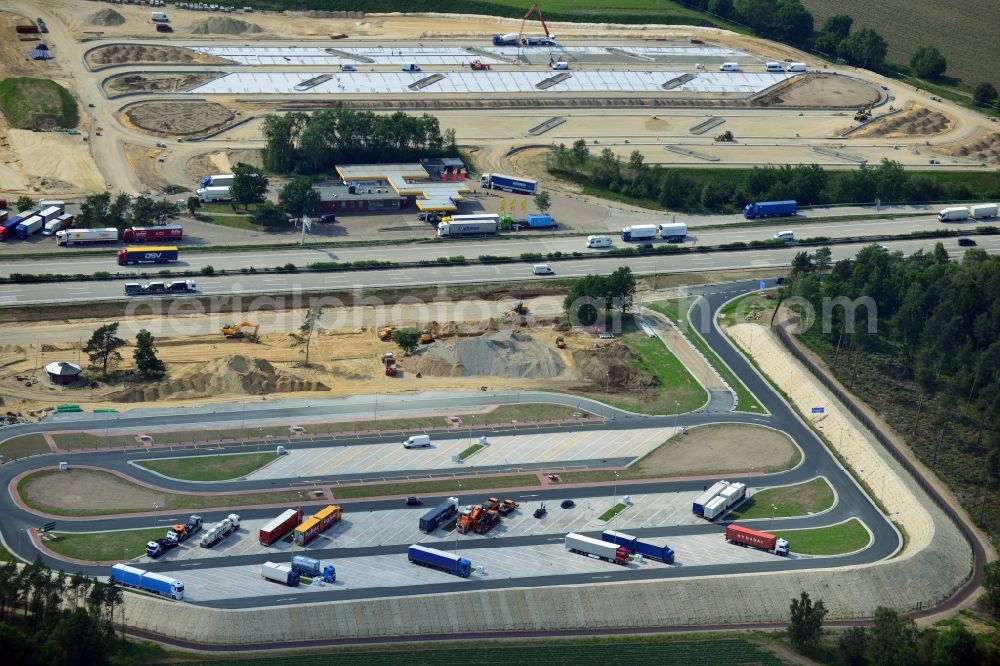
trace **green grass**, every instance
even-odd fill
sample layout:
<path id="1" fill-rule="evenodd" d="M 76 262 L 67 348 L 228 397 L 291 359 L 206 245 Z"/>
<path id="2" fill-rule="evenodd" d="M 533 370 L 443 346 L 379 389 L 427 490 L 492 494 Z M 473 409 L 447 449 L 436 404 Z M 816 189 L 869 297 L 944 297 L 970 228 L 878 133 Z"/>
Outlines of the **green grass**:
<path id="1" fill-rule="evenodd" d="M 164 525 L 159 527 L 129 530 L 87 533 L 52 533 L 50 538 L 45 540 L 45 545 L 60 555 L 77 559 L 93 561 L 105 561 L 130 559 L 145 554 L 146 542 L 164 537 L 170 526 Z"/>
<path id="2" fill-rule="evenodd" d="M 17 560 L 12 553 L 2 546 L 0 546 L 0 562 L 5 562 Z"/>
<path id="3" fill-rule="evenodd" d="M 38 433 L 16 436 L 15 437 L 0 444 L 0 452 L 3 456 L 3 460 L 7 462 L 28 456 L 46 453 L 50 451 L 49 447 L 43 435 Z"/>
<path id="4" fill-rule="evenodd" d="M 784 662 L 759 645 L 773 641 L 770 637 L 727 634 L 709 634 L 595 636 L 531 640 L 517 639 L 500 641 L 478 640 L 473 644 L 465 641 L 439 643 L 364 645 L 253 656 L 239 656 L 200 661 L 183 661 L 192 666 L 208 665 L 247 666 L 324 666 L 335 662 L 338 666 L 408 666 L 438 664 L 453 666 L 480 666 L 485 663 L 500 663 L 512 666 L 605 666 L 609 664 L 626 664 L 632 666 L 715 666 L 722 664 L 752 664 L 756 666 L 781 666 Z"/>
<path id="5" fill-rule="evenodd" d="M 817 478 L 807 482 L 791 486 L 768 489 L 757 493 L 730 513 L 729 517 L 734 520 L 771 518 L 773 505 L 778 509 L 772 513 L 774 517 L 790 517 L 805 516 L 825 511 L 833 506 L 835 494 L 824 478 Z"/>
<path id="6" fill-rule="evenodd" d="M 199 220 L 230 228 L 252 231 L 263 231 L 261 226 L 252 222 L 250 217 L 245 215 L 234 215 L 206 214 L 199 212 L 198 217 Z"/>
<path id="7" fill-rule="evenodd" d="M 790 545 L 790 550 L 795 553 L 813 555 L 834 555 L 854 552 L 867 546 L 870 541 L 870 535 L 860 521 L 856 519 L 852 519 L 844 523 L 826 527 L 798 530 L 789 530 L 778 532 L 777 536 L 787 539 Z"/>
<path id="8" fill-rule="evenodd" d="M 469 447 L 462 451 L 459 455 L 459 459 L 464 461 L 466 459 L 470 457 L 485 447 L 484 445 L 478 443 Z"/>
<path id="9" fill-rule="evenodd" d="M 606 522 L 610 520 L 628 508 L 624 503 L 618 503 L 614 506 L 603 513 L 598 517 L 598 520 Z"/>
<path id="10" fill-rule="evenodd" d="M 264 466 L 278 458 L 276 452 L 269 451 L 258 454 L 251 453 L 166 459 L 138 461 L 137 465 L 171 478 L 192 481 L 220 481 L 240 478 Z"/>
<path id="11" fill-rule="evenodd" d="M 704 390 L 685 367 L 658 337 L 649 338 L 644 332 L 633 332 L 622 335 L 622 342 L 640 357 L 633 364 L 639 368 L 655 376 L 659 381 L 657 398 L 651 401 L 641 400 L 630 400 L 634 404 L 633 411 L 671 414 L 677 412 L 682 413 L 696 409 L 705 403 L 706 395 Z M 616 401 L 621 401 L 623 396 L 615 396 Z"/>
<path id="12" fill-rule="evenodd" d="M 79 110 L 75 99 L 66 89 L 53 81 L 42 79 L 17 77 L 0 80 L 0 110 L 11 126 L 21 129 L 52 128 L 52 127 L 75 128 L 79 123 Z"/>
<path id="13" fill-rule="evenodd" d="M 666 316 L 686 334 L 687 338 L 698 351 L 707 359 L 709 363 L 735 392 L 737 396 L 737 411 L 741 412 L 760 413 L 766 412 L 763 407 L 729 367 L 723 363 L 716 353 L 711 349 L 699 333 L 690 326 L 687 319 L 687 312 L 693 302 L 689 299 L 676 299 L 668 301 L 661 301 L 645 304 L 649 308 Z"/>

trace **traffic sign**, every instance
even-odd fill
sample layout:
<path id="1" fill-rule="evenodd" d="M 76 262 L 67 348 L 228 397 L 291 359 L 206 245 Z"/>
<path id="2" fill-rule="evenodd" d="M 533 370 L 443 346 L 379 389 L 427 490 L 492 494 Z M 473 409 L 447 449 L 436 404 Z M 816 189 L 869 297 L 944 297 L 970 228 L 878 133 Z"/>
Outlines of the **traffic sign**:
<path id="1" fill-rule="evenodd" d="M 765 290 L 766 286 L 766 281 L 762 279 L 762 280 L 759 281 L 759 289 L 761 290 Z"/>
<path id="2" fill-rule="evenodd" d="M 824 407 L 812 407 L 811 409 L 811 413 L 816 414 L 822 414 L 826 411 Z"/>

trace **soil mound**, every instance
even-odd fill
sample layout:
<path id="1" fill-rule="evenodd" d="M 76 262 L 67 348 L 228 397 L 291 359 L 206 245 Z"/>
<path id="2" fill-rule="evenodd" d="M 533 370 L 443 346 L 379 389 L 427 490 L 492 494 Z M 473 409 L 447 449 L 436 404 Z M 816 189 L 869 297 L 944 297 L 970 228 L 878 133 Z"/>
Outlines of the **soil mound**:
<path id="1" fill-rule="evenodd" d="M 91 15 L 88 19 L 91 25 L 104 26 L 118 26 L 124 24 L 127 20 L 120 14 L 111 8 L 105 8 Z"/>
<path id="2" fill-rule="evenodd" d="M 256 395 L 279 392 L 326 391 L 330 388 L 320 382 L 307 380 L 276 368 L 266 360 L 234 355 L 215 360 L 206 365 L 183 369 L 160 381 L 143 386 L 138 386 L 113 394 L 110 399 L 120 402 L 139 402 L 166 399 L 176 400 L 209 397 L 225 394 L 243 394 Z"/>
<path id="3" fill-rule="evenodd" d="M 191 32 L 195 34 L 215 34 L 238 35 L 248 33 L 260 33 L 265 31 L 259 25 L 228 17 L 212 17 L 192 27 Z"/>
<path id="4" fill-rule="evenodd" d="M 554 378 L 566 372 L 566 366 L 559 354 L 554 350 L 525 333 L 517 332 L 495 332 L 475 337 L 446 340 L 441 340 L 420 349 L 401 363 L 406 370 L 434 376 L 486 376 L 528 378 Z"/>
<path id="5" fill-rule="evenodd" d="M 942 153 L 958 157 L 965 157 L 995 164 L 1000 163 L 1000 133 L 992 133 L 988 132 L 969 143 L 940 149 Z"/>
<path id="6" fill-rule="evenodd" d="M 655 389 L 659 384 L 659 379 L 631 364 L 640 357 L 622 343 L 615 343 L 596 348 L 583 350 L 579 349 L 572 351 L 573 358 L 583 378 L 597 388 L 623 392 L 638 393 Z"/>
<path id="7" fill-rule="evenodd" d="M 951 128 L 951 120 L 943 114 L 924 107 L 915 107 L 909 111 L 891 116 L 884 120 L 872 124 L 856 134 L 856 136 L 872 136 L 876 137 L 893 136 L 931 135 L 941 133 Z"/>

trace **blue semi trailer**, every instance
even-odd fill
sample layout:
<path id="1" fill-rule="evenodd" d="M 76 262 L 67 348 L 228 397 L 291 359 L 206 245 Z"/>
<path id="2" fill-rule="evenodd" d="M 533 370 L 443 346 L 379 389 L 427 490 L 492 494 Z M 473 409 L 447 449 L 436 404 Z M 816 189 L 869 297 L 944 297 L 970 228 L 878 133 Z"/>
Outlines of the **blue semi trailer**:
<path id="1" fill-rule="evenodd" d="M 122 564 L 114 564 L 111 569 L 111 578 L 118 584 L 151 592 L 177 600 L 183 599 L 184 591 L 184 585 L 178 580 L 165 576 Z"/>
<path id="2" fill-rule="evenodd" d="M 487 189 L 498 189 L 504 191 L 528 195 L 534 195 L 537 190 L 537 181 L 530 179 L 526 179 L 500 174 L 486 173 L 481 175 L 480 180 L 480 186 Z"/>
<path id="3" fill-rule="evenodd" d="M 794 216 L 797 212 L 797 203 L 794 199 L 784 201 L 772 201 L 753 203 L 747 205 L 744 209 L 744 217 L 747 219 L 752 219 L 768 217 L 775 217 Z"/>
<path id="4" fill-rule="evenodd" d="M 447 498 L 449 499 L 424 514 L 419 521 L 419 529 L 429 533 L 434 531 L 444 522 L 448 519 L 457 514 L 458 498 Z"/>
<path id="5" fill-rule="evenodd" d="M 651 559 L 661 561 L 667 564 L 672 564 L 674 561 L 674 551 L 665 545 L 661 546 L 639 540 L 638 538 L 627 534 L 610 530 L 607 530 L 602 533 L 602 540 L 611 543 L 624 547 L 628 550 L 630 554 L 640 554 Z"/>
<path id="6" fill-rule="evenodd" d="M 449 573 L 463 577 L 468 577 L 471 573 L 471 561 L 458 555 L 419 545 L 411 545 L 408 550 L 408 560 L 419 565 L 437 569 Z"/>

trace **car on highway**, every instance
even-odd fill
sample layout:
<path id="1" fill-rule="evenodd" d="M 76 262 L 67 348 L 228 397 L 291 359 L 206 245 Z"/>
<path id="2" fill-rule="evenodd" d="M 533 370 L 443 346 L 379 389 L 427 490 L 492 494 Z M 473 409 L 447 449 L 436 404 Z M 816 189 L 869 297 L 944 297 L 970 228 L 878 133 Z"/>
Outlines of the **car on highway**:
<path id="1" fill-rule="evenodd" d="M 574 507 L 575 507 L 575 502 L 573 500 L 567 499 L 568 500 L 563 500 L 560 505 L 562 509 L 570 509 Z"/>
<path id="2" fill-rule="evenodd" d="M 413 496 L 409 496 L 405 502 L 406 506 L 417 506 L 422 505 L 422 501 L 420 498 Z"/>
<path id="3" fill-rule="evenodd" d="M 358 71 L 356 66 L 351 64 L 340 64 L 340 72 L 356 72 Z"/>
<path id="4" fill-rule="evenodd" d="M 637 244 L 637 248 L 641 250 L 653 249 L 654 245 L 651 241 L 644 241 Z"/>
<path id="5" fill-rule="evenodd" d="M 970 238 L 965 237 L 961 237 L 957 239 L 957 241 L 959 246 L 968 247 L 977 245 L 976 241 Z"/>

